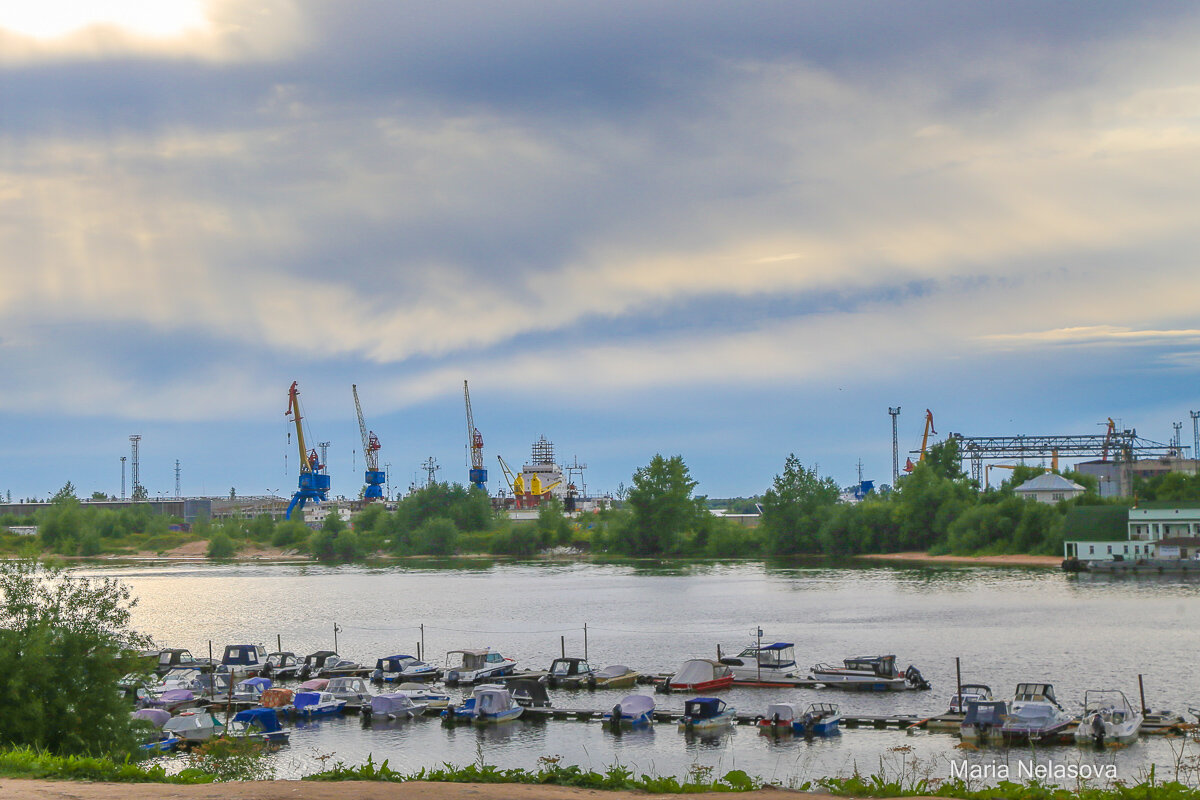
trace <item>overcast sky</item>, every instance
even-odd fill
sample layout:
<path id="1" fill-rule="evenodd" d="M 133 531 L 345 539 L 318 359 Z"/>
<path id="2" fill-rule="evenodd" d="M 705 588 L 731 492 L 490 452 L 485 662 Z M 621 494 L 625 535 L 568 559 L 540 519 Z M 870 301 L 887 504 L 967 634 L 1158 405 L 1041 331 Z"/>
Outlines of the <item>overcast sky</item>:
<path id="1" fill-rule="evenodd" d="M 613 490 L 656 453 L 683 455 L 705 495 L 761 493 L 791 452 L 844 485 L 863 477 L 891 481 L 891 406 L 900 406 L 900 450 L 919 446 L 925 408 L 933 409 L 939 435 L 1092 434 L 1109 418 L 1165 443 L 1200 402 L 1200 7 L 1177 3 L 750 2 L 361 2 L 354 0 L 0 0 L 0 492 L 46 497 L 64 483 L 117 494 L 129 434 L 142 434 L 142 484 L 173 496 L 178 458 L 184 494 L 292 492 L 297 454 L 288 451 L 287 388 L 296 379 L 313 438 L 327 441 L 335 494 L 358 495 L 363 465 L 350 385 L 356 385 L 396 489 L 406 488 L 429 455 L 443 466 L 438 478 L 466 481 L 462 380 L 467 379 L 495 490 L 497 452 L 516 468 L 540 434 L 583 464 L 589 489 Z"/>

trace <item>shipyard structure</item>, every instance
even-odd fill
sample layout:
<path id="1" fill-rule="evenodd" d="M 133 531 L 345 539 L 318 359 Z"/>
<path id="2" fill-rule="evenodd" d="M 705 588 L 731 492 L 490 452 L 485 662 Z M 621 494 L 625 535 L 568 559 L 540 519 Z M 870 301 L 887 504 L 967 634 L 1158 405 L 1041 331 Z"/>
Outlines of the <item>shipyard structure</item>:
<path id="1" fill-rule="evenodd" d="M 606 507 L 611 502 L 609 497 L 588 497 L 583 477 L 586 464 L 579 464 L 577 459 L 565 467 L 557 462 L 553 443 L 544 436 L 540 436 L 532 445 L 529 461 L 523 465 L 519 473 L 513 471 L 501 456 L 497 456 L 508 490 L 502 488 L 492 500 L 494 509 L 505 511 L 512 519 L 535 519 L 542 504 L 558 499 L 566 514 L 593 513 Z"/>

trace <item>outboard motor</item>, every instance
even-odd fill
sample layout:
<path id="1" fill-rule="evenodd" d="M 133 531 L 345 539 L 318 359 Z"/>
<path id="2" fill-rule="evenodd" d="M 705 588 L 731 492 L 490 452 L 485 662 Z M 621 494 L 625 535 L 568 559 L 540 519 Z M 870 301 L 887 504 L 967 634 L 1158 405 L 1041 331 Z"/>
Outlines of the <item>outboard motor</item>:
<path id="1" fill-rule="evenodd" d="M 622 706 L 618 703 L 613 708 L 611 713 L 610 726 L 614 731 L 620 730 L 620 723 L 622 712 Z"/>
<path id="2" fill-rule="evenodd" d="M 1097 747 L 1103 747 L 1105 738 L 1105 726 L 1100 714 L 1097 713 L 1092 715 L 1091 722 L 1092 737 Z"/>
<path id="3" fill-rule="evenodd" d="M 927 690 L 931 689 L 931 685 L 928 681 L 924 679 L 919 670 L 914 665 L 909 665 L 905 673 L 905 679 L 909 686 L 919 690 Z"/>

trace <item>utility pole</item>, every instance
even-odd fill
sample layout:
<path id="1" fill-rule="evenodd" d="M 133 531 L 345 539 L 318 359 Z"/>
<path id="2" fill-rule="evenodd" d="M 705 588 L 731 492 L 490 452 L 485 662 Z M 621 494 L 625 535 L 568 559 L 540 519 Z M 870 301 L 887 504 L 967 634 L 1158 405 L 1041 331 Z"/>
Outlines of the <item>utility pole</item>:
<path id="1" fill-rule="evenodd" d="M 1176 456 L 1181 458 L 1181 432 L 1183 424 L 1182 422 L 1173 422 L 1172 424 L 1174 431 L 1174 444 L 1176 451 Z"/>
<path id="2" fill-rule="evenodd" d="M 131 445 L 131 476 L 132 494 L 136 497 L 140 497 L 142 493 L 138 490 L 141 488 L 140 479 L 140 471 L 139 448 L 141 435 L 130 435 L 129 438 Z"/>
<path id="3" fill-rule="evenodd" d="M 175 467 L 175 498 L 180 500 L 181 494 L 180 469 L 180 461 L 176 458 Z"/>
<path id="4" fill-rule="evenodd" d="M 889 413 L 892 419 L 892 455 L 893 459 L 892 480 L 892 488 L 895 489 L 898 481 L 899 466 L 898 461 L 898 432 L 897 419 L 902 409 L 898 406 L 896 407 L 889 407 Z"/>
<path id="5" fill-rule="evenodd" d="M 125 468 L 127 457 L 124 456 L 120 457 L 121 467 L 121 499 L 123 502 L 126 498 L 126 477 Z"/>

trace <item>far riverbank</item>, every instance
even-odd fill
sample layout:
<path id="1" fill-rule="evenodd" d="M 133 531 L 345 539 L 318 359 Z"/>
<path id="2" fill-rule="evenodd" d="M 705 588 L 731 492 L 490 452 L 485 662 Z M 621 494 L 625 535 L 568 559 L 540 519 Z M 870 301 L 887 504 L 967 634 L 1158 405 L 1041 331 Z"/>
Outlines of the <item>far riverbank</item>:
<path id="1" fill-rule="evenodd" d="M 1018 554 L 983 556 L 935 555 L 918 551 L 860 555 L 855 558 L 883 561 L 910 563 L 952 564 L 1037 567 L 1060 568 L 1063 558 L 1055 556 Z"/>

